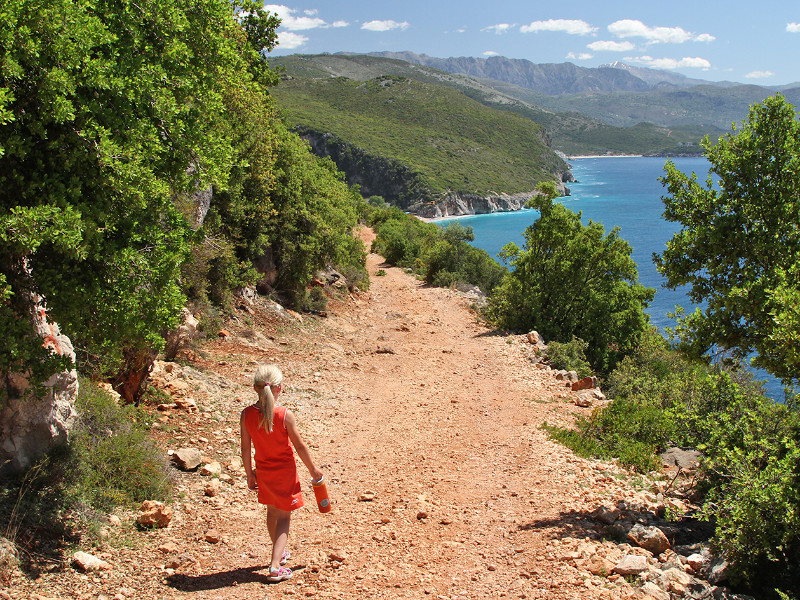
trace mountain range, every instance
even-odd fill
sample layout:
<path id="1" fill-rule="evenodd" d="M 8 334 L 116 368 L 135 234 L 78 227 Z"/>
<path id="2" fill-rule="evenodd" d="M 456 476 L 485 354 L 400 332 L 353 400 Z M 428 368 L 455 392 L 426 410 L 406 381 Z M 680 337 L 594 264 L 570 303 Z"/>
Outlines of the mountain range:
<path id="1" fill-rule="evenodd" d="M 612 126 L 628 127 L 644 122 L 663 127 L 688 126 L 726 130 L 746 117 L 748 107 L 779 91 L 793 104 L 800 104 L 800 82 L 773 88 L 727 81 L 715 82 L 691 78 L 669 71 L 637 67 L 617 62 L 594 68 L 581 67 L 571 63 L 539 64 L 523 59 L 512 59 L 498 56 L 485 58 L 465 57 L 441 59 L 411 52 L 374 52 L 369 55 L 400 60 L 478 79 L 494 89 L 520 100 L 557 112 L 578 112 L 598 119 Z"/>

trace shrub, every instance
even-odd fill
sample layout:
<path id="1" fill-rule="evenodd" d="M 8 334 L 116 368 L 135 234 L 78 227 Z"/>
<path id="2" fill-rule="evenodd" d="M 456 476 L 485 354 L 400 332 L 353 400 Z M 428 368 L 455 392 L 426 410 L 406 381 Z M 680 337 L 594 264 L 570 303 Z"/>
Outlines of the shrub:
<path id="1" fill-rule="evenodd" d="M 459 283 L 475 285 L 487 293 L 499 284 L 507 270 L 490 257 L 488 253 L 469 244 L 475 238 L 472 229 L 456 222 L 443 229 L 436 225 L 423 222 L 415 217 L 404 213 L 395 207 L 385 209 L 377 209 L 370 213 L 368 223 L 375 228 L 377 236 L 372 246 L 372 251 L 382 255 L 388 263 L 411 269 L 428 283 L 435 286 L 450 287 Z"/>
<path id="2" fill-rule="evenodd" d="M 97 510 L 108 510 L 118 505 L 133 505 L 146 499 L 165 500 L 171 496 L 174 481 L 163 454 L 149 439 L 145 412 L 130 406 L 121 406 L 107 393 L 88 382 L 84 381 L 76 405 L 80 418 L 69 443 L 68 459 L 72 473 L 69 477 L 68 494 L 77 502 L 83 502 Z"/>
<path id="3" fill-rule="evenodd" d="M 702 517 L 716 524 L 713 545 L 729 561 L 732 580 L 768 597 L 775 597 L 775 587 L 796 595 L 800 578 L 800 471 L 800 413 L 791 400 L 781 405 L 764 396 L 759 386 L 738 367 L 707 365 L 672 349 L 654 330 L 642 336 L 636 352 L 626 357 L 608 379 L 607 393 L 614 399 L 608 406 L 595 410 L 589 418 L 579 421 L 574 430 L 547 426 L 550 435 L 583 456 L 616 457 L 624 464 L 643 471 L 656 467 L 655 453 L 670 445 L 696 448 L 704 452 L 697 478 L 705 495 L 702 501 Z"/>
<path id="4" fill-rule="evenodd" d="M 39 548 L 57 548 L 59 543 L 75 543 L 85 534 L 98 530 L 108 511 L 117 506 L 132 507 L 146 499 L 168 501 L 173 492 L 174 480 L 163 454 L 149 439 L 145 412 L 131 405 L 120 405 L 104 391 L 82 379 L 76 406 L 80 416 L 68 443 L 52 450 L 37 464 L 20 477 L 3 481 L 0 491 L 0 527 L 19 544 L 34 543 Z M 49 539 L 57 540 L 55 547 L 45 542 Z"/>
<path id="5" fill-rule="evenodd" d="M 553 367 L 557 369 L 569 371 L 577 371 L 578 377 L 582 378 L 592 375 L 591 367 L 586 358 L 585 351 L 588 347 L 588 343 L 574 336 L 571 341 L 566 343 L 556 342 L 549 343 L 547 347 L 547 355 Z"/>
<path id="6" fill-rule="evenodd" d="M 533 200 L 541 215 L 524 233 L 525 243 L 522 249 L 512 242 L 504 247 L 501 256 L 512 268 L 490 296 L 486 312 L 487 319 L 500 328 L 521 331 L 538 330 L 547 340 L 568 340 L 577 335 L 588 342 L 587 359 L 598 374 L 605 376 L 627 355 L 633 351 L 642 332 L 646 330 L 648 319 L 644 311 L 656 291 L 638 284 L 638 271 L 628 243 L 619 237 L 618 227 L 606 234 L 600 223 L 581 224 L 581 213 L 575 213 L 546 197 L 535 196 Z"/>

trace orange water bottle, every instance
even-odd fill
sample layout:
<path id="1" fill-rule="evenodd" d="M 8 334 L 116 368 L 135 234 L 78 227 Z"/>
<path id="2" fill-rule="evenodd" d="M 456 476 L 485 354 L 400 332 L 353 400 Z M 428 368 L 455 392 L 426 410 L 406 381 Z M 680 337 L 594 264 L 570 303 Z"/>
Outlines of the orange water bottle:
<path id="1" fill-rule="evenodd" d="M 326 484 L 324 480 L 324 476 L 320 476 L 319 480 L 312 480 L 313 489 L 319 510 L 322 513 L 326 513 L 331 510 L 331 506 Z"/>

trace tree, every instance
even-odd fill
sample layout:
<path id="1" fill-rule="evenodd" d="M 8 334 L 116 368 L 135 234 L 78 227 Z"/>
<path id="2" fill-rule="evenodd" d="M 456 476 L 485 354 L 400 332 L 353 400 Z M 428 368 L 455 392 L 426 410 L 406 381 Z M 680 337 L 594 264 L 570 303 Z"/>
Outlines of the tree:
<path id="1" fill-rule="evenodd" d="M 512 243 L 504 246 L 501 256 L 513 268 L 490 298 L 487 315 L 499 327 L 522 331 L 537 329 L 547 340 L 570 342 L 574 336 L 588 342 L 587 357 L 594 370 L 602 374 L 608 374 L 621 359 L 635 348 L 639 334 L 647 328 L 648 319 L 644 311 L 656 291 L 638 284 L 638 271 L 628 243 L 619 237 L 617 227 L 606 235 L 601 224 L 592 222 L 585 226 L 581 222 L 581 216 L 545 197 L 537 197 L 541 216 L 524 232 L 525 244 L 522 250 Z"/>
<path id="2" fill-rule="evenodd" d="M 276 20 L 257 14 L 246 22 L 247 34 L 233 16 L 237 8 L 222 0 L 145 0 L 135 3 L 109 3 L 86 0 L 9 0 L 0 7 L 0 232 L 0 327 L 21 335 L 4 335 L 0 348 L 0 374 L 19 368 L 27 372 L 49 360 L 35 347 L 42 342 L 22 330 L 35 298 L 41 296 L 52 316 L 72 339 L 85 365 L 123 385 L 122 380 L 149 367 L 154 352 L 164 343 L 159 332 L 175 325 L 184 298 L 178 283 L 179 268 L 187 256 L 191 231 L 175 200 L 212 185 L 225 186 L 240 152 L 231 99 L 259 92 L 266 65 L 256 45 L 273 43 Z M 135 399 L 139 387 L 122 389 L 127 399 Z"/>
<path id="3" fill-rule="evenodd" d="M 664 217 L 683 226 L 668 243 L 665 252 L 654 257 L 658 270 L 667 277 L 667 287 L 689 286 L 688 296 L 694 303 L 706 305 L 680 320 L 677 331 L 682 347 L 699 357 L 713 348 L 730 350 L 740 358 L 756 352 L 753 363 L 788 382 L 800 378 L 800 232 L 800 128 L 794 108 L 779 94 L 751 107 L 747 120 L 712 146 L 707 137 L 702 144 L 711 166 L 704 186 L 698 183 L 696 173 L 688 177 L 668 161 L 662 182 L 667 188 Z"/>

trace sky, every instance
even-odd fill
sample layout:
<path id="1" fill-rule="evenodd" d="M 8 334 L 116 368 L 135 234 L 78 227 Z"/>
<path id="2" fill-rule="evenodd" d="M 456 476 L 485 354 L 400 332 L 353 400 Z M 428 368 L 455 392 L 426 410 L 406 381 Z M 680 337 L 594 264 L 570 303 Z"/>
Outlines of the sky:
<path id="1" fill-rule="evenodd" d="M 541 63 L 571 63 L 588 68 L 619 61 L 635 66 L 665 69 L 691 77 L 713 81 L 724 80 L 761 85 L 783 85 L 800 81 L 800 0 L 673 0 L 669 1 L 575 0 L 571 1 L 507 0 L 474 2 L 470 0 L 305 0 L 301 3 L 265 4 L 265 9 L 282 18 L 277 46 L 272 55 L 386 51 L 409 51 L 441 58 L 466 56 L 477 57 L 503 56 Z"/>

